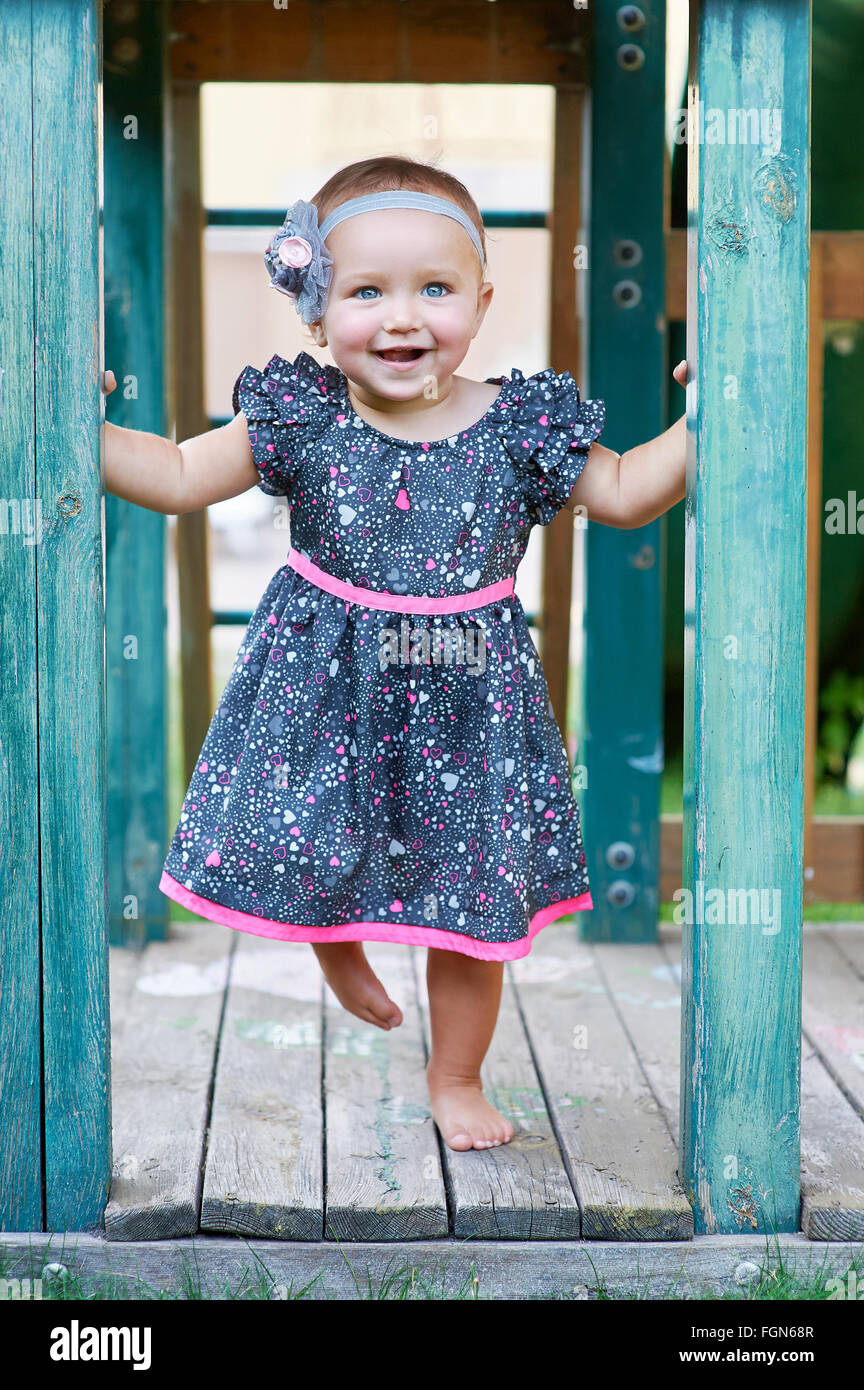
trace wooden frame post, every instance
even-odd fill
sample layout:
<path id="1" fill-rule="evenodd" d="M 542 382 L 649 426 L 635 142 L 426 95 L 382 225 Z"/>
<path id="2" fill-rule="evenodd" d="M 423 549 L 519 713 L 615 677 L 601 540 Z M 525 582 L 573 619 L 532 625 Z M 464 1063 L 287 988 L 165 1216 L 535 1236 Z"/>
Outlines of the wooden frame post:
<path id="1" fill-rule="evenodd" d="M 823 396 L 824 390 L 824 240 L 818 236 L 811 236 L 810 250 L 809 311 L 810 334 L 808 361 L 807 519 L 807 557 L 806 682 L 805 713 L 804 803 L 804 874 L 803 897 L 805 906 L 823 897 L 824 883 L 819 880 L 814 841 L 813 806 L 815 791 L 815 756 L 818 737 L 819 707 L 819 629 L 821 538 L 823 522 L 822 485 Z"/>
<path id="2" fill-rule="evenodd" d="M 807 481 L 810 9 L 808 0 L 691 0 L 688 171 L 687 358 L 695 375 L 688 385 L 685 614 L 684 893 L 678 910 L 683 924 L 680 1176 L 694 1208 L 695 1230 L 705 1233 L 796 1231 L 800 1222 L 800 1081 Z"/>
<path id="3" fill-rule="evenodd" d="M 0 1225 L 8 1230 L 82 1231 L 102 1223 L 111 1170 L 110 1059 L 105 812 L 105 671 L 100 449 L 102 344 L 100 264 L 100 0 L 9 0 L 0 7 L 0 156 L 3 160 L 4 254 L 0 261 L 3 501 L 7 524 L 0 535 L 2 623 L 0 733 L 5 773 L 0 815 L 5 887 L 0 925 Z"/>
<path id="4" fill-rule="evenodd" d="M 591 175 L 589 265 L 589 370 L 584 393 L 606 400 L 608 425 L 601 442 L 620 453 L 664 430 L 666 340 L 664 210 L 665 0 L 639 6 L 645 23 L 624 29 L 624 8 L 609 0 L 599 0 L 594 9 L 594 51 L 591 96 Z M 587 789 L 585 800 L 585 845 L 594 909 L 579 916 L 585 940 L 656 941 L 658 916 L 660 779 L 663 767 L 663 657 L 661 519 L 633 531 L 596 525 L 587 517 L 584 698 Z"/>
<path id="5" fill-rule="evenodd" d="M 168 937 L 168 901 L 158 888 L 167 830 L 165 553 L 166 517 L 105 494 L 106 542 L 109 906 L 110 940 L 118 944 L 139 944 Z M 104 8 L 105 276 L 106 362 L 115 372 L 118 388 L 107 401 L 106 413 L 116 425 L 165 435 L 164 352 L 164 184 L 163 129 L 167 31 L 165 2 L 136 7 L 109 1 Z"/>
<path id="6" fill-rule="evenodd" d="M 209 428 L 204 399 L 203 246 L 205 218 L 201 194 L 200 151 L 200 83 L 175 81 L 172 85 L 170 111 L 171 225 L 171 314 L 172 408 L 177 442 L 193 437 Z M 175 531 L 180 615 L 180 659 L 182 692 L 183 782 L 188 784 L 214 712 L 211 653 L 212 610 L 210 601 L 208 516 L 206 509 L 178 516 Z"/>
<path id="7" fill-rule="evenodd" d="M 569 371 L 579 384 L 583 376 L 582 322 L 580 317 L 579 278 L 583 273 L 574 263 L 583 234 L 583 133 L 584 87 L 557 86 L 555 90 L 552 205 L 550 220 L 550 300 L 549 363 L 557 372 Z M 543 530 L 540 651 L 551 702 L 561 731 L 567 731 L 569 682 L 572 578 L 575 548 L 577 564 L 583 560 L 582 546 L 574 547 L 575 517 L 566 507 Z"/>

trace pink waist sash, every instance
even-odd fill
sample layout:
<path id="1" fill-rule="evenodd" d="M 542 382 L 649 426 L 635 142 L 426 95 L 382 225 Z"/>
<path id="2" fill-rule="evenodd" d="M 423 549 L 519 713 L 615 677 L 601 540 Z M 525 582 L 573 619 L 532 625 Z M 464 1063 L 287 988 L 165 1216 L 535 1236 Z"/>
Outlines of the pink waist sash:
<path id="1" fill-rule="evenodd" d="M 514 593 L 514 580 L 511 576 L 474 591 L 438 597 L 415 595 L 403 595 L 369 589 L 341 580 L 321 569 L 291 545 L 287 559 L 289 564 L 298 572 L 320 587 L 351 602 L 371 608 L 391 610 L 409 613 L 422 613 L 433 614 L 469 611 L 501 598 Z"/>

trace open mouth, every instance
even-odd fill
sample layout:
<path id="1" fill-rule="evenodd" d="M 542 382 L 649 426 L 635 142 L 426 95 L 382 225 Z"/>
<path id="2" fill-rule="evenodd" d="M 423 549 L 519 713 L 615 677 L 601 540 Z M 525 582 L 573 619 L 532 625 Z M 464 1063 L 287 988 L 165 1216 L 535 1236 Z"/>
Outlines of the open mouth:
<path id="1" fill-rule="evenodd" d="M 420 360 L 428 350 L 420 348 L 396 348 L 374 352 L 377 357 L 384 361 L 396 363 L 406 363 Z"/>

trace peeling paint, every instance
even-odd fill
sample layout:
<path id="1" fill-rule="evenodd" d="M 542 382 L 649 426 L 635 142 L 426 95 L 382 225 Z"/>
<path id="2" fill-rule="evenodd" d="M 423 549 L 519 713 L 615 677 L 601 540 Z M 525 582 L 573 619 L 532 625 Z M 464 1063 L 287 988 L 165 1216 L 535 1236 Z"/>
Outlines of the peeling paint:
<path id="1" fill-rule="evenodd" d="M 203 966 L 197 963 L 177 962 L 163 970 L 139 977 L 135 987 L 143 993 L 168 997 L 201 996 L 217 994 L 225 989 L 227 976 L 228 958 L 222 957 Z"/>
<path id="2" fill-rule="evenodd" d="M 705 236 L 710 239 L 716 248 L 727 256 L 747 256 L 750 244 L 755 234 L 749 229 L 746 210 L 739 207 L 730 199 L 725 202 L 711 215 L 705 219 Z"/>
<path id="3" fill-rule="evenodd" d="M 428 1107 L 409 1100 L 403 1095 L 381 1100 L 382 1110 L 393 1124 L 406 1125 L 421 1125 L 431 1118 L 431 1113 Z"/>
<path id="4" fill-rule="evenodd" d="M 752 1183 L 743 1186 L 730 1189 L 730 1194 L 726 1204 L 735 1218 L 740 1231 L 746 1221 L 753 1230 L 758 1230 L 758 1208 L 753 1195 Z"/>
<path id="5" fill-rule="evenodd" d="M 512 1087 L 490 1087 L 487 1091 L 487 1098 L 503 1114 L 512 1120 L 525 1118 L 530 1115 L 546 1114 L 546 1106 L 541 1089 L 537 1087 L 523 1086 Z"/>
<path id="6" fill-rule="evenodd" d="M 316 1020 L 302 1020 L 289 1024 L 280 1021 L 264 1020 L 241 1020 L 235 1020 L 234 1027 L 235 1035 L 247 1041 L 266 1046 L 282 1049 L 293 1047 L 316 1047 L 320 1045 L 321 1037 Z"/>
<path id="7" fill-rule="evenodd" d="M 781 223 L 788 223 L 796 212 L 798 200 L 795 186 L 796 172 L 787 156 L 778 155 L 765 163 L 756 170 L 753 177 L 753 187 L 763 206 L 775 215 Z"/>

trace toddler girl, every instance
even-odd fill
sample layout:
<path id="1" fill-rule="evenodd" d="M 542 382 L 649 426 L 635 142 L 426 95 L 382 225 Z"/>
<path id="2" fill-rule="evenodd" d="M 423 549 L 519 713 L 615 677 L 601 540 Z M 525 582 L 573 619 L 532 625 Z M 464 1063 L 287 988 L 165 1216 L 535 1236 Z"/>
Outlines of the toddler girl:
<path id="1" fill-rule="evenodd" d="M 592 906 L 578 809 L 571 792 L 568 761 L 513 579 L 533 525 L 547 525 L 562 507 L 583 507 L 589 520 L 623 528 L 645 524 L 684 496 L 684 416 L 661 437 L 620 456 L 594 442 L 605 423 L 602 402 L 583 399 L 569 372 L 511 373 L 479 382 L 456 374 L 491 302 L 482 219 L 465 186 L 442 170 L 408 159 L 387 156 L 353 163 L 333 176 L 310 202 L 295 203 L 265 252 L 267 271 L 338 365 L 322 365 L 307 352 L 241 370 L 233 390 L 234 421 L 178 445 L 144 432 L 105 426 L 106 486 L 114 494 L 166 514 L 193 512 L 257 486 L 291 506 L 291 544 L 286 562 L 270 580 L 246 632 L 196 765 L 159 882 L 163 893 L 207 919 L 262 936 L 312 944 L 327 980 L 346 1010 L 387 1031 L 403 1017 L 364 957 L 364 939 L 425 945 L 432 1045 L 427 1074 L 432 1116 L 450 1148 L 499 1146 L 513 1138 L 513 1126 L 482 1094 L 480 1069 L 495 1027 L 505 961 L 528 954 L 533 936 L 549 922 Z"/>

